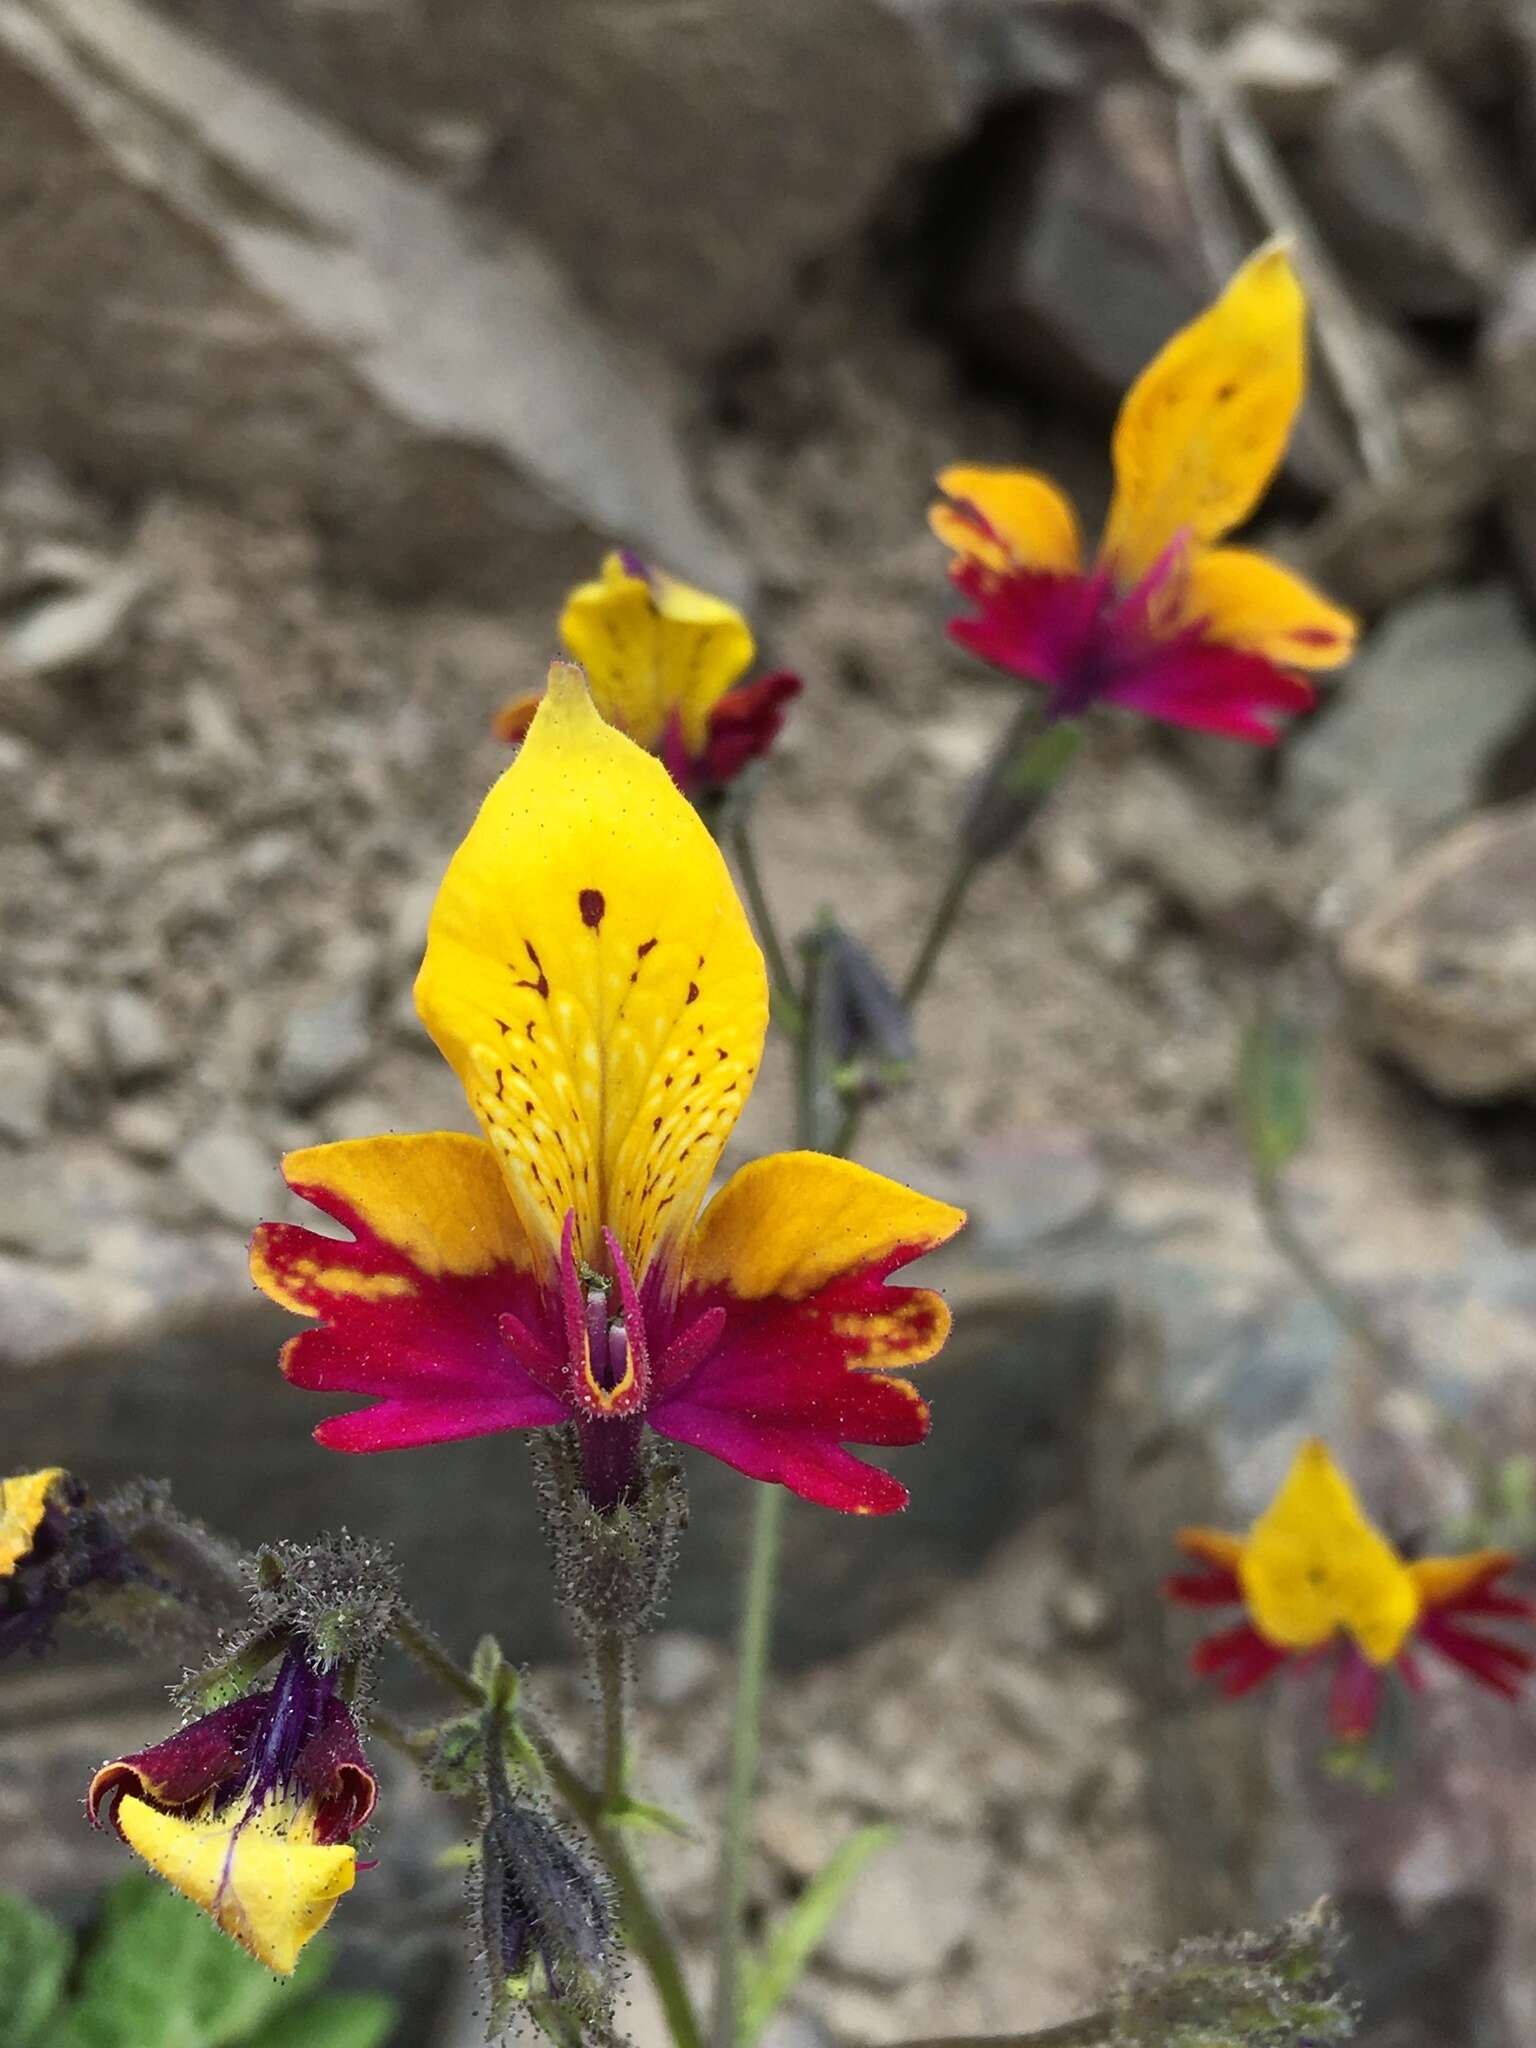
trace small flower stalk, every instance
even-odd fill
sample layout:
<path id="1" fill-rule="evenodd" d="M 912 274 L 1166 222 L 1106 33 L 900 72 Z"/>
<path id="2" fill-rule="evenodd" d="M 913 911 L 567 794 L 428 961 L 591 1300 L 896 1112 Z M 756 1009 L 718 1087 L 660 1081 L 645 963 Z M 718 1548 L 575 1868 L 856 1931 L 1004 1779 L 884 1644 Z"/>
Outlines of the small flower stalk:
<path id="1" fill-rule="evenodd" d="M 1321 1440 L 1303 1444 L 1275 1498 L 1244 1538 L 1205 1528 L 1183 1528 L 1176 1541 L 1198 1568 L 1167 1580 L 1168 1598 L 1191 1607 L 1245 1607 L 1244 1621 L 1204 1639 L 1194 1651 L 1193 1666 L 1231 1698 L 1244 1695 L 1283 1669 L 1330 1670 L 1329 1720 L 1341 1742 L 1361 1743 L 1371 1735 L 1393 1674 L 1415 1694 L 1425 1685 L 1418 1653 L 1430 1649 L 1492 1692 L 1514 1699 L 1535 1662 L 1528 1649 L 1476 1624 L 1536 1622 L 1536 1601 L 1505 1590 L 1498 1584 L 1517 1559 L 1502 1549 L 1408 1561 L 1366 1517 L 1348 1481 Z"/>
<path id="2" fill-rule="evenodd" d="M 1353 652 L 1357 623 L 1278 562 L 1222 542 L 1256 508 L 1283 456 L 1305 387 L 1305 300 L 1285 246 L 1275 242 L 1250 257 L 1209 310 L 1169 342 L 1128 392 L 1113 435 L 1115 492 L 1097 558 L 1086 563 L 1075 511 L 1054 484 L 1040 474 L 957 464 L 939 475 L 942 497 L 929 514 L 932 531 L 953 554 L 951 580 L 972 609 L 948 629 L 957 644 L 1045 692 L 1050 720 L 1078 720 L 1095 704 L 1113 703 L 1166 722 L 1261 744 L 1274 743 L 1286 718 L 1309 708 L 1313 691 L 1300 672 L 1336 668 Z"/>
<path id="3" fill-rule="evenodd" d="M 583 667 L 602 718 L 661 759 L 682 794 L 710 814 L 745 770 L 768 753 L 779 736 L 790 704 L 802 688 L 799 676 L 780 670 L 743 685 L 756 650 L 747 620 L 726 602 L 667 575 L 628 548 L 605 556 L 599 577 L 572 590 L 560 619 L 560 637 L 569 656 Z M 496 715 L 496 736 L 516 745 L 526 737 L 542 698 L 534 694 L 511 699 Z"/>

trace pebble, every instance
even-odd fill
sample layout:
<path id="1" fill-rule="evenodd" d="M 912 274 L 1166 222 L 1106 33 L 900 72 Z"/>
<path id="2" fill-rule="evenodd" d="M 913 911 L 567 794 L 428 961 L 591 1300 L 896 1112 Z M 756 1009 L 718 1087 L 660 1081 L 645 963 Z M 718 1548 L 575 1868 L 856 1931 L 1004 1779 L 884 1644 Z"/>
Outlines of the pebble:
<path id="1" fill-rule="evenodd" d="M 652 1638 L 645 1651 L 643 1680 L 647 1697 L 659 1708 L 672 1708 L 681 1705 L 702 1691 L 714 1679 L 719 1667 L 719 1652 L 699 1637 L 676 1631 L 669 1631 Z"/>
<path id="2" fill-rule="evenodd" d="M 120 1086 L 130 1087 L 161 1075 L 171 1066 L 174 1055 L 171 1037 L 160 1009 L 141 993 L 123 987 L 109 992 L 101 1006 L 99 1021 L 102 1052 L 111 1075 Z"/>
<path id="3" fill-rule="evenodd" d="M 284 1106 L 300 1112 L 313 1107 L 351 1077 L 365 1061 L 371 1042 L 367 993 L 363 986 L 355 983 L 316 1003 L 303 1006 L 289 1014 L 279 1043 L 272 1080 L 273 1093 Z"/>
<path id="4" fill-rule="evenodd" d="M 45 1047 L 20 1040 L 0 1040 L 0 1134 L 22 1144 L 35 1142 L 45 1136 L 54 1078 L 53 1059 Z"/>
<path id="5" fill-rule="evenodd" d="M 226 1120 L 212 1125 L 197 1133 L 186 1146 L 178 1163 L 181 1180 L 211 1214 L 244 1230 L 250 1229 L 283 1198 L 276 1155 L 257 1140 L 245 1126 Z"/>
<path id="6" fill-rule="evenodd" d="M 825 1938 L 820 1960 L 844 1974 L 878 1984 L 897 1985 L 936 1973 L 970 1933 L 990 1874 L 990 1858 L 979 1843 L 911 1827 L 869 1863 L 847 1895 Z"/>
<path id="7" fill-rule="evenodd" d="M 148 1163 L 164 1163 L 175 1155 L 180 1139 L 180 1121 L 166 1105 L 139 1099 L 120 1106 L 113 1112 L 110 1122 L 111 1134 L 118 1147 L 132 1157 Z"/>

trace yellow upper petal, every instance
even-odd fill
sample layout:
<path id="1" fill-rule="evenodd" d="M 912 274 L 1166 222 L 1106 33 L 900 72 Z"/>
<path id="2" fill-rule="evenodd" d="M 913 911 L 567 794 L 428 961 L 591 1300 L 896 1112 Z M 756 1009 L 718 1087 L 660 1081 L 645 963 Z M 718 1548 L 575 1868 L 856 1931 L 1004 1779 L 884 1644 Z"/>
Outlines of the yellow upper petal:
<path id="1" fill-rule="evenodd" d="M 1351 1487 L 1322 1442 L 1313 1439 L 1302 1446 L 1276 1498 L 1251 1529 L 1238 1567 L 1245 1600 L 1256 1627 L 1274 1644 L 1300 1651 L 1325 1644 L 1340 1628 L 1347 1630 L 1370 1660 L 1381 1665 L 1394 1659 L 1419 1617 L 1420 1601 L 1413 1577 L 1393 1547 L 1365 1517 Z"/>
<path id="2" fill-rule="evenodd" d="M 899 1258 L 901 1264 L 947 1241 L 965 1223 L 965 1211 L 925 1196 L 854 1163 L 809 1151 L 762 1158 L 739 1169 L 708 1205 L 686 1257 L 689 1283 L 703 1288 L 726 1287 L 739 1298 L 804 1300 L 837 1278 Z M 863 1314 L 857 1328 L 870 1347 L 860 1358 L 861 1367 L 919 1363 L 940 1349 L 950 1324 L 946 1306 L 928 1290 L 912 1289 L 886 1311 Z"/>
<path id="3" fill-rule="evenodd" d="M 494 1149 L 531 1243 L 552 1260 L 567 1211 L 576 1212 L 578 1254 L 600 1264 L 602 1224 L 611 1226 L 638 1274 L 654 1254 L 682 1242 L 755 1076 L 768 1018 L 764 965 L 721 854 L 665 769 L 598 716 L 578 670 L 560 662 L 518 758 L 494 786 L 447 872 L 433 912 L 416 994 L 422 1020 L 456 1072 Z"/>
<path id="4" fill-rule="evenodd" d="M 684 743 L 690 756 L 704 751 L 711 708 L 748 667 L 755 653 L 753 637 L 744 617 L 723 601 L 651 568 L 646 574 L 631 574 L 619 554 L 606 556 L 600 579 L 580 585 L 569 595 L 559 625 L 566 650 L 586 669 L 595 702 L 604 717 L 649 751 L 658 748 L 674 711 L 680 719 Z"/>
<path id="5" fill-rule="evenodd" d="M 1254 552 L 1224 548 L 1197 553 L 1175 585 L 1178 625 L 1200 625 L 1206 638 L 1256 654 L 1289 668 L 1324 669 L 1335 667 L 1351 658 L 1358 634 L 1358 622 L 1351 614 L 1335 606 L 1292 571 Z"/>
<path id="6" fill-rule="evenodd" d="M 49 1497 L 57 1483 L 67 1476 L 64 1468 L 46 1468 L 29 1474 L 19 1475 L 0 1481 L 0 1578 L 8 1577 L 31 1549 L 36 1532 L 49 1504 Z"/>
<path id="7" fill-rule="evenodd" d="M 1305 385 L 1305 300 L 1285 246 L 1271 243 L 1248 260 L 1211 307 L 1170 341 L 1137 380 L 1123 403 L 1112 442 L 1116 484 L 1103 549 L 1123 585 L 1136 581 L 1181 533 L 1198 543 L 1216 540 L 1248 516 L 1262 495 L 1283 454 Z"/>
<path id="8" fill-rule="evenodd" d="M 936 481 L 948 500 L 930 507 L 929 524 L 938 539 L 961 556 L 999 573 L 1022 569 L 1070 575 L 1081 567 L 1081 540 L 1073 506 L 1049 479 L 1035 472 L 956 464 L 941 472 Z"/>
<path id="9" fill-rule="evenodd" d="M 1515 1553 L 1506 1550 L 1486 1549 L 1458 1556 L 1428 1557 L 1411 1562 L 1407 1568 L 1425 1608 L 1437 1606 L 1461 1597 L 1474 1585 L 1511 1568 L 1516 1562 Z"/>
<path id="10" fill-rule="evenodd" d="M 114 1815 L 122 1834 L 143 1860 L 272 1971 L 290 1976 L 306 1943 L 328 1922 L 337 1900 L 353 1887 L 357 1853 L 349 1845 L 315 1845 L 311 1811 L 274 1802 L 252 1814 L 241 1804 L 216 1817 L 206 1810 L 194 1816 L 166 1813 L 136 1797 L 123 1796 Z"/>

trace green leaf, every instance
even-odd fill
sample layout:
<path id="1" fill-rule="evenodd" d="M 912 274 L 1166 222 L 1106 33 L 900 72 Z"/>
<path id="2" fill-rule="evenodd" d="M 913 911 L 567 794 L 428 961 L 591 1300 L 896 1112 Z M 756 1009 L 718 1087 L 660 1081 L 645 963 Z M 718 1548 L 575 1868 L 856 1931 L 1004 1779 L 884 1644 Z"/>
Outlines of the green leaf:
<path id="1" fill-rule="evenodd" d="M 242 2044 L 242 2048 L 380 2048 L 394 2026 L 397 2011 L 391 1999 L 373 1994 L 333 1995 L 311 2001 L 268 2022 Z"/>
<path id="2" fill-rule="evenodd" d="M 1303 1024 L 1266 1003 L 1243 1035 L 1238 1064 L 1238 1111 L 1243 1134 L 1253 1164 L 1261 1174 L 1272 1177 L 1284 1169 L 1304 1145 L 1309 1131 L 1312 1095 L 1312 1050 Z"/>
<path id="3" fill-rule="evenodd" d="M 14 2048 L 28 2048 L 39 2039 L 42 2027 L 57 2010 L 72 1952 L 70 1937 L 53 1920 L 18 1897 L 0 1894 L 0 2013 L 5 2016 Z"/>
<path id="4" fill-rule="evenodd" d="M 615 1826 L 631 1829 L 637 1833 L 665 1833 L 684 1840 L 696 1840 L 695 1831 L 688 1823 L 662 1806 L 626 1796 L 605 1808 L 604 1818 Z"/>
<path id="5" fill-rule="evenodd" d="M 747 1960 L 739 2034 L 739 2048 L 751 2048 L 793 1988 L 813 1956 L 844 1897 L 871 1858 L 891 1843 L 898 1830 L 887 1823 L 863 1828 L 839 1847 L 772 1931 L 760 1957 Z"/>
<path id="6" fill-rule="evenodd" d="M 85 1957 L 76 2004 L 47 2048 L 232 2048 L 273 2012 L 318 1982 L 326 1967 L 323 1957 L 285 1984 L 275 1978 L 224 1935 L 189 1902 L 151 1879 L 132 1877 L 109 1892 L 98 1931 Z"/>

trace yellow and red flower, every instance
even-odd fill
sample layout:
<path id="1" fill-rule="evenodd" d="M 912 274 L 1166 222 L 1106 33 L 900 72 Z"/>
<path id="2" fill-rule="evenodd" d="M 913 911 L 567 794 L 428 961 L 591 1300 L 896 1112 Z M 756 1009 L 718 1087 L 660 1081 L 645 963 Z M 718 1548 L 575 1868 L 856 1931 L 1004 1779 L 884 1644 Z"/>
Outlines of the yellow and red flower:
<path id="1" fill-rule="evenodd" d="M 1096 561 L 1086 565 L 1074 508 L 1052 482 L 1036 472 L 956 465 L 937 478 L 945 497 L 929 512 L 933 533 L 954 552 L 951 580 L 976 609 L 948 628 L 955 641 L 994 665 L 1046 688 L 1050 716 L 1076 717 L 1103 700 L 1167 721 L 1262 743 L 1274 741 L 1279 717 L 1309 708 L 1313 691 L 1295 670 L 1332 668 L 1350 658 L 1357 623 L 1289 570 L 1255 552 L 1216 545 L 1255 509 L 1281 459 L 1305 386 L 1305 300 L 1284 246 L 1273 244 L 1251 257 L 1209 309 L 1170 341 L 1134 384 L 1122 407 L 1112 440 L 1116 490 Z"/>
<path id="2" fill-rule="evenodd" d="M 608 554 L 598 579 L 579 585 L 568 598 L 560 620 L 561 643 L 586 672 L 596 705 L 605 719 L 664 762 L 677 785 L 691 800 L 716 793 L 771 748 L 802 682 L 795 674 L 780 670 L 738 687 L 755 654 L 755 642 L 745 618 L 726 602 L 665 574 L 628 549 Z M 542 697 L 536 693 L 513 698 L 497 714 L 493 728 L 497 736 L 515 745 L 525 737 Z"/>
<path id="3" fill-rule="evenodd" d="M 62 1468 L 45 1468 L 0 1480 L 0 1658 L 24 1647 L 36 1650 L 46 1647 L 74 1596 L 93 1586 L 118 1585 L 142 1574 L 108 1517 L 91 1502 L 82 1483 Z"/>
<path id="4" fill-rule="evenodd" d="M 266 1966 L 285 1976 L 356 1879 L 356 1853 L 349 1839 L 369 1820 L 378 1788 L 334 1672 L 317 1665 L 304 1645 L 288 1649 L 272 1687 L 215 1710 L 161 1743 L 106 1764 L 95 1774 L 86 1806 L 93 1824 L 109 1822 L 140 1857 Z"/>
<path id="5" fill-rule="evenodd" d="M 1303 1444 L 1279 1492 L 1245 1538 L 1201 1527 L 1178 1531 L 1177 1545 L 1202 1568 L 1171 1577 L 1164 1588 L 1171 1600 L 1195 1606 L 1243 1606 L 1248 1619 L 1201 1642 L 1194 1651 L 1194 1670 L 1214 1678 L 1229 1697 L 1242 1696 L 1284 1667 L 1332 1664 L 1330 1720 L 1340 1740 L 1362 1740 L 1375 1724 L 1389 1673 L 1396 1671 L 1413 1691 L 1423 1684 L 1415 1650 L 1424 1645 L 1457 1664 L 1485 1687 L 1515 1697 L 1534 1661 L 1529 1651 L 1466 1624 L 1470 1620 L 1536 1620 L 1536 1601 L 1500 1589 L 1498 1581 L 1517 1561 L 1504 1549 L 1407 1561 L 1366 1517 L 1352 1489 L 1321 1441 Z"/>
<path id="6" fill-rule="evenodd" d="M 592 1500 L 610 1507 L 633 1491 L 643 1426 L 835 1509 L 884 1513 L 905 1505 L 905 1488 L 843 1446 L 915 1444 L 928 1432 L 928 1407 L 900 1370 L 932 1357 L 948 1333 L 946 1305 L 928 1289 L 886 1287 L 888 1275 L 957 1231 L 964 1213 L 846 1161 L 800 1151 L 744 1165 L 699 1213 L 718 1159 L 755 1079 L 769 1012 L 764 965 L 718 848 L 662 767 L 598 715 L 578 669 L 558 663 L 518 758 L 496 784 L 444 877 L 415 991 L 421 1018 L 463 1085 L 484 1137 L 435 1132 L 340 1142 L 289 1155 L 288 1184 L 351 1234 L 343 1241 L 292 1225 L 264 1224 L 253 1241 L 252 1275 L 276 1301 L 323 1324 L 286 1345 L 283 1370 L 300 1387 L 369 1396 L 373 1405 L 320 1424 L 319 1441 L 355 1453 L 575 1422 Z"/>

